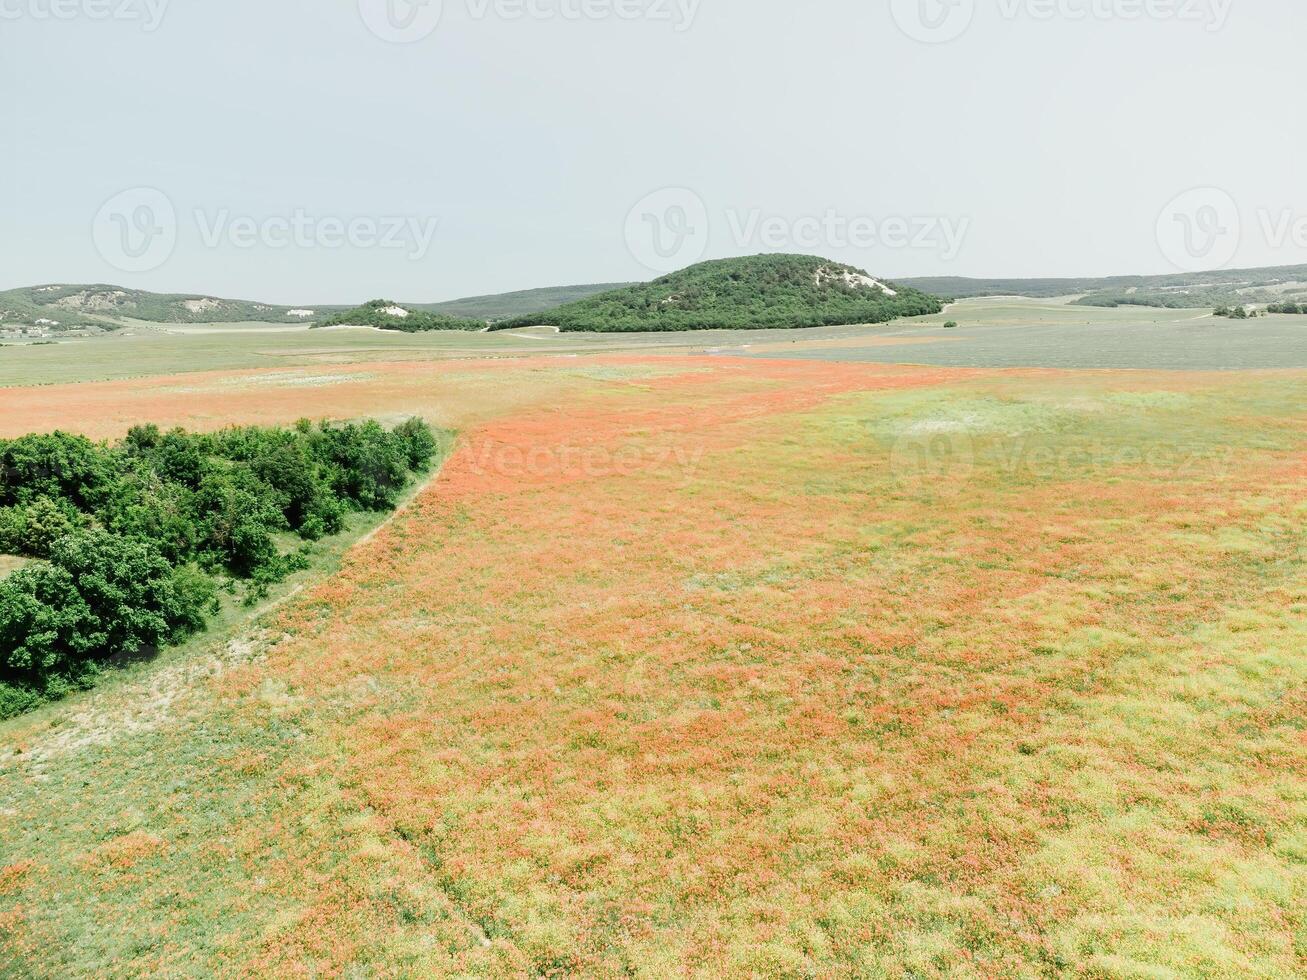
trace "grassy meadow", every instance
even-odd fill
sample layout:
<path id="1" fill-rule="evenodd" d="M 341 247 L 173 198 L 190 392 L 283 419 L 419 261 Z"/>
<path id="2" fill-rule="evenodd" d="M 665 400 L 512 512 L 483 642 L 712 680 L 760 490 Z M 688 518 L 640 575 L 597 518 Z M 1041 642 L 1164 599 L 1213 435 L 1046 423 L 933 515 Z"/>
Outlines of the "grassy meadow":
<path id="1" fill-rule="evenodd" d="M 1307 564 L 1307 373 L 1006 370 L 693 355 L 672 351 L 590 357 L 360 363 L 6 390 L 8 428 L 70 426 L 106 436 L 135 418 L 190 425 L 411 411 L 462 433 L 439 475 L 406 509 L 255 622 L 131 672 L 104 690 L 0 725 L 0 974 L 17 976 L 1296 977 L 1307 967 Z"/>

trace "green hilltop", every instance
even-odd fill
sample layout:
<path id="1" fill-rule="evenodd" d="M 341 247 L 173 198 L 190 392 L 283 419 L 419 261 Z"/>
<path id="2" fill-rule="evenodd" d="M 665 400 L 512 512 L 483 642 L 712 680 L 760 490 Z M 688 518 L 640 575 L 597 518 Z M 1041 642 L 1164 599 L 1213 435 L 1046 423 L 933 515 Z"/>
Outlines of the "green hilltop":
<path id="1" fill-rule="evenodd" d="M 879 281 L 857 268 L 818 257 L 783 254 L 768 254 L 704 262 L 655 280 L 592 296 L 557 308 L 496 323 L 492 329 L 547 325 L 566 331 L 677 331 L 710 329 L 784 328 L 885 322 L 902 317 L 938 313 L 942 308 L 941 300 L 918 290 Z"/>
<path id="2" fill-rule="evenodd" d="M 456 317 L 403 306 L 390 300 L 378 299 L 348 311 L 339 312 L 316 322 L 314 327 L 349 326 L 359 326 L 412 333 L 443 330 L 481 331 L 487 328 L 486 320 Z"/>

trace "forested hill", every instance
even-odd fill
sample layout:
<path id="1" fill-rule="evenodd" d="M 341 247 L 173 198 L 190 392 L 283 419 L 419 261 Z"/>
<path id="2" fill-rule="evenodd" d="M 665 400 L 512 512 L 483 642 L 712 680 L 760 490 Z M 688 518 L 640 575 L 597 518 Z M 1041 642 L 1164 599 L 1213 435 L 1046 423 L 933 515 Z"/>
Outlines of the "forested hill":
<path id="1" fill-rule="evenodd" d="M 333 314 L 314 323 L 314 327 L 351 326 L 363 326 L 386 330 L 414 333 L 441 330 L 479 331 L 487 328 L 484 320 L 455 317 L 403 306 L 389 300 L 380 299 L 372 301 L 354 309 Z"/>
<path id="2" fill-rule="evenodd" d="M 840 324 L 887 322 L 896 318 L 941 312 L 942 301 L 918 290 L 879 281 L 859 269 L 817 257 L 798 255 L 772 254 L 705 262 L 649 282 L 607 292 L 554 309 L 497 323 L 495 329 L 549 324 L 565 331 L 663 331 L 803 327 Z"/>
<path id="3" fill-rule="evenodd" d="M 902 283 L 950 300 L 987 296 L 1017 296 L 1048 298 L 1080 294 L 1076 302 L 1080 305 L 1108 307 L 1128 305 L 1174 308 L 1210 308 L 1224 304 L 1274 303 L 1307 298 L 1307 266 L 1300 265 L 1147 276 L 1118 276 L 1102 278 L 1013 278 L 985 279 L 954 277 L 937 277 L 898 280 Z"/>
<path id="4" fill-rule="evenodd" d="M 48 327 L 54 332 L 85 327 L 115 330 L 128 320 L 170 323 L 249 322 L 302 322 L 323 308 L 299 308 L 194 294 L 162 294 L 105 284 L 53 284 L 0 291 L 0 324 L 30 324 Z"/>

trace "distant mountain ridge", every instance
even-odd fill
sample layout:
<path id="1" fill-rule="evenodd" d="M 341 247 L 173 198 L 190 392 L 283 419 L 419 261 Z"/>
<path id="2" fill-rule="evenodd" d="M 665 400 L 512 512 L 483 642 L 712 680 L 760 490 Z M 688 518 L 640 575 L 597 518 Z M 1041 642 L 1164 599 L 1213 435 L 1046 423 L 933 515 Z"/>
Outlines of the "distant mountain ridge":
<path id="1" fill-rule="evenodd" d="M 306 304 L 291 306 L 216 297 L 202 294 L 160 294 L 108 284 L 46 284 L 0 291 L 0 329 L 17 326 L 40 326 L 54 332 L 91 328 L 117 330 L 130 320 L 160 323 L 208 323 L 231 322 L 307 323 L 352 309 L 348 304 Z M 405 309 L 454 317 L 490 321 L 551 308 L 628 284 L 621 283 L 550 287 L 432 303 L 404 303 Z"/>
<path id="2" fill-rule="evenodd" d="M 898 286 L 951 300 L 973 297 L 1008 295 L 1044 298 L 1079 294 L 1078 304 L 1097 306 L 1137 305 L 1199 309 L 1226 305 L 1307 302 L 1307 264 L 1170 275 L 1087 278 L 1009 278 L 919 277 L 894 280 Z M 196 294 L 162 294 L 107 284 L 47 284 L 0 291 L 0 331 L 30 327 L 54 334 L 72 330 L 117 330 L 132 320 L 162 323 L 262 322 L 292 324 L 318 321 L 352 308 L 346 304 L 282 305 Z M 529 319 L 613 292 L 658 290 L 658 280 L 652 283 L 607 283 L 541 288 L 430 303 L 404 303 L 405 309 L 491 322 Z"/>
<path id="3" fill-rule="evenodd" d="M 1134 305 L 1179 308 L 1204 308 L 1237 303 L 1272 303 L 1307 296 L 1307 265 L 1296 265 L 1148 276 L 1118 276 L 1098 278 L 1000 278 L 932 277 L 903 279 L 899 282 L 950 300 L 987 296 L 1012 295 L 1041 298 L 1083 294 L 1076 302 L 1081 305 L 1100 306 Z"/>
<path id="4" fill-rule="evenodd" d="M 220 298 L 198 294 L 162 294 L 105 284 L 48 284 L 0 292 L 0 324 L 20 324 L 49 325 L 53 330 L 92 327 L 111 330 L 120 328 L 126 320 L 173 323 L 250 322 L 302 322 L 325 308 L 295 307 Z"/>

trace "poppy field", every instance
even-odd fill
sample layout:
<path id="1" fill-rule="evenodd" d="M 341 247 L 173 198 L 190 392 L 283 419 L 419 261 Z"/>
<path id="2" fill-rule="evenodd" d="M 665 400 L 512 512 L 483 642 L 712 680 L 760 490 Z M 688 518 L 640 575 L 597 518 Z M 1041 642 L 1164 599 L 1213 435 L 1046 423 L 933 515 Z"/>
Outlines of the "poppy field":
<path id="1" fill-rule="evenodd" d="M 414 412 L 460 433 L 438 476 L 329 575 L 304 588 L 234 637 L 142 669 L 103 690 L 0 725 L 0 975 L 596 977 L 1299 977 L 1307 963 L 1307 373 L 1004 370 L 670 354 L 615 354 L 584 358 L 342 365 L 241 372 L 7 390 L 6 429 L 79 428 L 104 439 L 139 418 L 191 427 Z"/>

